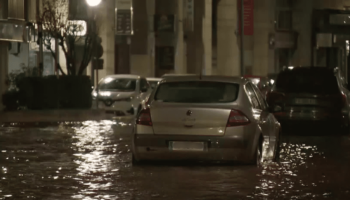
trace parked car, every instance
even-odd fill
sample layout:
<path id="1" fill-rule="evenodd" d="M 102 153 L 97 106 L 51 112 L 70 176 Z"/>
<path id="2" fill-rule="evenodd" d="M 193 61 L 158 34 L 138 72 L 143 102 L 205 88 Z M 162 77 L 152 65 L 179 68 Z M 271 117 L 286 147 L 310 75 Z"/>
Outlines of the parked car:
<path id="1" fill-rule="evenodd" d="M 146 78 L 136 75 L 112 75 L 104 77 L 99 83 L 98 87 L 93 90 L 92 94 L 95 105 L 97 105 L 99 109 L 105 109 L 107 113 L 113 114 L 117 116 L 136 115 L 141 109 L 144 101 L 151 91 L 150 87 L 146 79 Z"/>
<path id="2" fill-rule="evenodd" d="M 246 78 L 250 80 L 251 80 L 251 82 L 257 86 L 264 96 L 265 98 L 267 93 L 271 88 L 272 86 L 272 84 L 269 79 L 268 77 L 257 76 L 253 76 L 248 75 L 244 76 Z"/>
<path id="3" fill-rule="evenodd" d="M 160 82 L 157 88 L 152 92 L 147 106 L 137 116 L 134 128 L 132 143 L 132 158 L 134 164 L 147 160 L 193 160 L 216 161 L 240 161 L 250 163 L 259 164 L 263 158 L 262 151 L 267 159 L 273 159 L 278 157 L 280 124 L 272 114 L 268 112 L 268 107 L 261 93 L 256 86 L 246 79 L 242 79 L 238 77 L 202 76 L 203 77 L 186 75 L 166 78 Z"/>
<path id="4" fill-rule="evenodd" d="M 146 78 L 148 82 L 149 83 L 152 90 L 155 88 L 162 79 L 163 78 L 159 78 L 149 77 L 147 78 Z"/>
<path id="5" fill-rule="evenodd" d="M 324 124 L 342 128 L 348 134 L 349 120 L 349 102 L 347 89 L 341 86 L 340 81 L 332 69 L 321 67 L 297 67 L 292 69 L 287 69 L 281 72 L 278 76 L 275 84 L 267 96 L 267 101 L 275 116 L 282 124 L 291 125 L 299 124 L 305 122 L 310 125 L 324 125 Z"/>

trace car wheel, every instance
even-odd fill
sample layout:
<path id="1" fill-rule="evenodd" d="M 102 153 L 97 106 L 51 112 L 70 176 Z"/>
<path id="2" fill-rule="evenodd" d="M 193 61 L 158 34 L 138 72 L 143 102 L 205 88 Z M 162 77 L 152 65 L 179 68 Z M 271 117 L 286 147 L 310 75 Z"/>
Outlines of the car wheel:
<path id="1" fill-rule="evenodd" d="M 275 150 L 273 151 L 275 151 L 274 160 L 272 161 L 277 162 L 279 162 L 280 158 L 280 138 L 278 138 L 276 142 Z"/>
<path id="2" fill-rule="evenodd" d="M 256 158 L 255 165 L 259 167 L 261 165 L 262 161 L 262 144 L 260 141 L 259 144 L 257 147 L 256 154 Z"/>
<path id="3" fill-rule="evenodd" d="M 253 156 L 251 164 L 256 165 L 258 168 L 261 165 L 262 161 L 262 139 L 260 139 L 258 145 L 257 143 L 256 149 L 254 154 L 254 158 Z"/>
<path id="4" fill-rule="evenodd" d="M 137 165 L 141 164 L 141 162 L 135 158 L 134 154 L 132 154 L 132 165 Z"/>

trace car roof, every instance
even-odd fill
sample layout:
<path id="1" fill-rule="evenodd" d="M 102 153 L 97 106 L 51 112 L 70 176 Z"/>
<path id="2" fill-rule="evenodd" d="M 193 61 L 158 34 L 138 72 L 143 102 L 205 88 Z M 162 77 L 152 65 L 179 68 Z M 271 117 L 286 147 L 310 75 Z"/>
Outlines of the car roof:
<path id="1" fill-rule="evenodd" d="M 179 75 L 177 76 L 172 76 L 163 78 L 163 82 L 176 82 L 195 81 L 208 81 L 221 82 L 236 83 L 243 84 L 250 81 L 242 77 L 226 76 L 208 75 L 204 75 L 200 77 L 199 75 Z"/>
<path id="2" fill-rule="evenodd" d="M 300 71 L 310 70 L 321 71 L 333 71 L 335 70 L 330 68 L 318 66 L 296 66 L 298 67 L 294 67 L 291 69 L 285 69 L 281 72 L 285 72 Z"/>
<path id="3" fill-rule="evenodd" d="M 160 81 L 163 79 L 161 78 L 151 77 L 147 77 L 146 80 L 149 81 Z"/>
<path id="4" fill-rule="evenodd" d="M 198 74 L 166 74 L 162 75 L 162 78 L 168 77 L 172 77 L 187 76 L 196 76 L 197 75 L 198 77 Z"/>
<path id="5" fill-rule="evenodd" d="M 142 77 L 138 75 L 126 74 L 117 74 L 113 75 L 109 75 L 104 78 L 123 78 L 138 79 Z"/>

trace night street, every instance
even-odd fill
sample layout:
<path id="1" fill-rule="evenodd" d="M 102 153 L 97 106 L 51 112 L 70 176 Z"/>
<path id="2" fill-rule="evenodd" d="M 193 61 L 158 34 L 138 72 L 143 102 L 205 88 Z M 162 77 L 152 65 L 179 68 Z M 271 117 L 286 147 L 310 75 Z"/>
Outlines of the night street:
<path id="1" fill-rule="evenodd" d="M 128 122 L 114 121 L 98 122 L 85 122 L 81 124 L 69 124 L 53 127 L 24 129 L 11 127 L 1 127 L 0 132 L 0 163 L 1 169 L 0 192 L 0 199 L 106 199 L 199 199 L 346 199 L 350 198 L 349 166 L 350 148 L 350 141 L 348 137 L 316 137 L 288 136 L 283 139 L 280 164 L 273 163 L 267 164 L 259 169 L 253 166 L 233 165 L 185 165 L 185 163 L 176 165 L 150 165 L 132 166 L 131 162 L 130 143 L 131 127 Z"/>

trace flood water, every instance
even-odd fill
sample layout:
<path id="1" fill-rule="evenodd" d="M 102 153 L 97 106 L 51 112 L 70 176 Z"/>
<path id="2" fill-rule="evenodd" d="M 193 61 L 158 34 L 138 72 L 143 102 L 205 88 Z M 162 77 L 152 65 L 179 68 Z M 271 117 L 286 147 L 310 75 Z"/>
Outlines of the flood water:
<path id="1" fill-rule="evenodd" d="M 58 126 L 29 128 L 9 127 L 0 127 L 0 199 L 46 199 L 50 200 L 61 199 L 102 199 L 106 200 L 113 199 L 129 200 L 134 199 L 146 200 L 151 199 L 164 199 L 179 200 L 196 199 L 200 200 L 215 199 L 324 199 L 350 199 L 350 139 L 346 137 L 322 137 L 284 136 L 282 144 L 280 163 L 265 163 L 262 167 L 231 165 L 156 165 L 132 166 L 130 148 L 131 137 L 130 136 L 131 128 L 127 122 L 115 121 L 103 121 L 101 122 L 86 122 L 78 124 L 62 124 Z"/>

